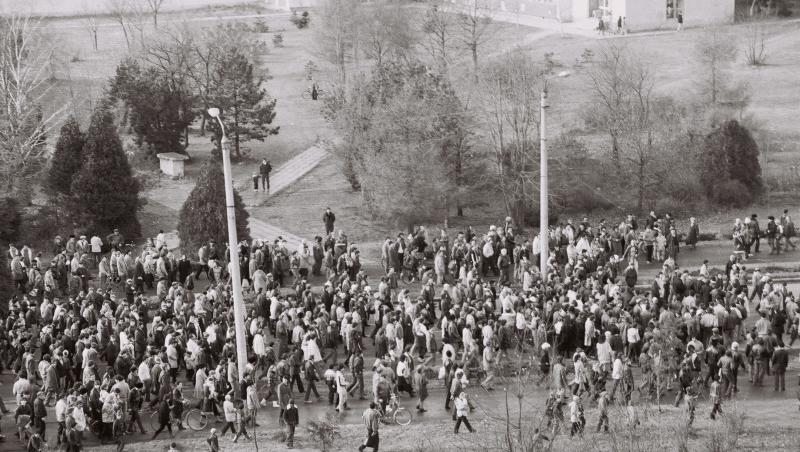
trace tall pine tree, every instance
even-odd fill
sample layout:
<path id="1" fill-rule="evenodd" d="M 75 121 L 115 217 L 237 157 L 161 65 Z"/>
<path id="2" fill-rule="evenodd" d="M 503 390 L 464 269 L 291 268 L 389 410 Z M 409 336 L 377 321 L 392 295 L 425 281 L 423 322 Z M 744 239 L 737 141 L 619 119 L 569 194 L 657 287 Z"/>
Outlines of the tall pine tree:
<path id="1" fill-rule="evenodd" d="M 223 244 L 228 242 L 228 236 L 224 176 L 221 166 L 217 163 L 209 162 L 204 165 L 197 180 L 196 185 L 182 207 L 179 216 L 178 232 L 182 248 L 187 254 L 192 253 L 213 238 L 217 244 Z M 238 240 L 250 240 L 250 233 L 248 223 L 249 214 L 245 209 L 239 193 L 234 190 L 234 203 L 236 215 L 237 235 Z"/>
<path id="2" fill-rule="evenodd" d="M 60 133 L 51 162 L 46 185 L 51 195 L 55 197 L 62 196 L 69 196 L 72 182 L 74 176 L 80 169 L 82 163 L 83 149 L 85 142 L 85 137 L 76 118 L 71 115 L 61 127 Z"/>
<path id="3" fill-rule="evenodd" d="M 111 113 L 105 108 L 99 107 L 93 114 L 83 150 L 83 161 L 81 169 L 74 177 L 71 187 L 70 203 L 73 220 L 80 226 L 93 233 L 108 233 L 118 227 L 126 238 L 137 238 L 141 233 L 137 215 L 140 204 L 138 195 L 140 188 L 138 182 L 133 176 Z"/>
<path id="4" fill-rule="evenodd" d="M 225 125 L 227 136 L 231 139 L 232 149 L 237 157 L 241 157 L 240 142 L 251 140 L 263 141 L 267 136 L 277 134 L 280 127 L 272 127 L 271 124 L 275 117 L 275 99 L 271 98 L 262 86 L 266 79 L 255 75 L 253 65 L 244 54 L 233 48 L 218 63 L 214 70 L 211 83 L 210 105 L 220 109 L 222 121 Z M 217 145 L 217 155 L 221 156 L 219 145 L 221 134 L 217 121 L 208 121 L 208 126 L 214 133 L 214 140 Z"/>

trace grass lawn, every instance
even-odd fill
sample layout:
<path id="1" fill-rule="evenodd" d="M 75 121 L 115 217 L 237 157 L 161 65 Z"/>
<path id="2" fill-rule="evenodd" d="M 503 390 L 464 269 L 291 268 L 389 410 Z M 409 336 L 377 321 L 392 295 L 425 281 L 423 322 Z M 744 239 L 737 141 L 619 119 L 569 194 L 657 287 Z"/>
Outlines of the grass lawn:
<path id="1" fill-rule="evenodd" d="M 232 165 L 236 187 L 248 186 L 250 177 L 262 158 L 268 158 L 275 169 L 319 140 L 330 138 L 327 127 L 319 112 L 320 103 L 302 98 L 302 94 L 309 84 L 304 77 L 304 67 L 307 60 L 314 59 L 311 30 L 297 30 L 288 20 L 285 14 L 263 16 L 270 31 L 259 36 L 266 44 L 268 50 L 262 59 L 261 74 L 268 78 L 265 89 L 277 100 L 275 125 L 280 127 L 280 134 L 266 138 L 265 142 L 253 141 L 242 143 L 247 158 Z M 49 98 L 52 109 L 70 103 L 69 113 L 75 114 L 86 127 L 93 109 L 102 98 L 108 81 L 113 75 L 117 65 L 122 59 L 139 51 L 139 41 L 133 41 L 129 53 L 121 28 L 106 18 L 100 19 L 98 52 L 93 50 L 90 35 L 80 18 L 62 18 L 43 21 L 46 40 L 59 50 L 50 70 L 56 82 Z M 161 229 L 170 229 L 175 222 L 174 213 L 164 209 L 159 199 L 180 192 L 186 194 L 193 186 L 203 162 L 209 160 L 213 146 L 208 137 L 199 135 L 199 120 L 190 131 L 188 153 L 193 159 L 187 162 L 185 177 L 177 182 L 161 176 L 155 164 L 143 166 L 137 164 L 135 170 L 143 176 L 153 202 L 144 208 L 142 214 L 143 233 L 150 237 Z M 251 15 L 262 10 L 249 5 L 235 8 L 202 9 L 181 13 L 166 13 L 161 16 L 161 28 L 171 27 L 172 22 L 186 21 L 192 27 L 210 27 L 235 15 Z M 283 47 L 275 47 L 272 41 L 273 33 L 283 33 Z M 149 25 L 145 32 L 148 36 L 155 32 Z M 49 136 L 53 144 L 57 138 L 57 132 Z M 253 18 L 243 19 L 251 23 Z"/>
<path id="2" fill-rule="evenodd" d="M 800 24 L 796 22 L 767 23 L 767 60 L 765 65 L 754 67 L 746 65 L 742 50 L 729 72 L 732 80 L 747 84 L 750 92 L 750 103 L 746 113 L 748 123 L 758 125 L 754 133 L 762 149 L 763 178 L 773 190 L 766 201 L 757 206 L 731 211 L 710 211 L 684 212 L 686 224 L 689 216 L 697 216 L 702 232 L 728 233 L 734 218 L 756 213 L 765 221 L 767 215 L 780 213 L 783 208 L 797 208 L 800 204 L 793 194 L 800 188 L 800 133 L 796 127 L 796 117 L 800 100 L 796 74 L 800 72 Z M 363 243 L 380 243 L 386 234 L 396 235 L 398 225 L 371 223 L 362 209 L 360 197 L 351 190 L 337 171 L 336 162 L 329 162 L 316 170 L 294 189 L 274 200 L 255 214 L 308 238 L 319 232 L 319 214 L 328 204 L 337 212 L 340 225 L 353 239 Z M 538 59 L 547 52 L 552 52 L 555 59 L 572 72 L 570 77 L 554 80 L 551 84 L 548 130 L 551 137 L 565 131 L 581 130 L 583 126 L 582 115 L 589 101 L 588 78 L 584 70 L 574 65 L 586 48 L 596 52 L 609 41 L 579 36 L 552 34 L 540 37 L 536 30 L 515 25 L 494 23 L 491 41 L 485 45 L 487 55 L 481 57 L 481 64 L 491 64 L 491 57 L 519 44 Z M 627 46 L 648 64 L 656 80 L 656 91 L 690 100 L 697 97 L 698 70 L 692 59 L 695 43 L 704 38 L 705 29 L 689 29 L 684 32 L 634 36 L 613 40 Z M 506 216 L 501 205 L 495 203 L 484 207 L 467 209 L 465 218 L 450 218 L 450 227 L 476 226 L 480 230 Z M 723 28 L 743 48 L 746 25 L 736 25 Z M 471 63 L 463 56 L 451 66 L 455 78 L 469 73 Z M 625 212 L 613 210 L 591 213 L 592 218 L 622 219 Z M 564 215 L 573 218 L 583 216 L 583 211 Z"/>

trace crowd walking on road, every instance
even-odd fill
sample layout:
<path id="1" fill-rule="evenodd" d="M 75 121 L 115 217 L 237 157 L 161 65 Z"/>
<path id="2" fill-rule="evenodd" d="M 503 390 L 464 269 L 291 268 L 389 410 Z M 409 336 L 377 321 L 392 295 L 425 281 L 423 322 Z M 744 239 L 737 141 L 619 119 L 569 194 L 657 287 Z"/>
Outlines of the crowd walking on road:
<path id="1" fill-rule="evenodd" d="M 179 255 L 168 248 L 163 232 L 140 247 L 131 246 L 116 229 L 103 240 L 97 235 L 55 237 L 49 250 L 11 244 L 7 252 L 17 293 L 8 303 L 9 314 L 0 326 L 0 370 L 8 368 L 17 375 L 13 388 L 16 435 L 31 451 L 53 442 L 71 451 L 80 451 L 89 431 L 102 442 L 123 445 L 127 434 L 146 434 L 149 416 L 156 420 L 152 438 L 193 427 L 190 414 L 220 425 L 211 429 L 206 446 L 215 452 L 230 431 L 230 441 L 250 440 L 254 428 L 267 417 L 286 430 L 286 445 L 293 448 L 301 419 L 297 403 L 325 405 L 344 416 L 356 399 L 370 404 L 362 415 L 367 436 L 359 448 L 378 451 L 380 424 L 400 410 L 403 398 L 416 405 L 415 416 L 426 416 L 430 403 L 441 403 L 452 415 L 454 434 L 477 431 L 469 419 L 475 407 L 474 390 L 489 390 L 521 358 L 549 394 L 542 408 L 552 430 L 539 439 L 556 436 L 558 423 L 567 423 L 571 436 L 584 434 L 588 408 L 594 408 L 598 433 L 609 429 L 610 405 L 622 405 L 632 425 L 638 424 L 636 403 L 674 394 L 674 406 L 686 405 L 688 418 L 694 419 L 700 394 L 708 394 L 710 419 L 721 415 L 744 377 L 756 388 L 774 382 L 774 391 L 785 391 L 790 349 L 798 334 L 797 302 L 785 285 L 745 264 L 764 236 L 776 254 L 791 246 L 795 228 L 787 212 L 767 223 L 763 236 L 755 215 L 733 227 L 734 252 L 722 271 L 711 272 L 706 261 L 696 273 L 678 264 L 690 260 L 682 249 L 695 247 L 701 235 L 694 218 L 683 235 L 670 215 L 651 214 L 641 221 L 630 215 L 618 222 L 568 221 L 549 230 L 547 268 L 539 269 L 540 237 L 519 237 L 510 219 L 485 231 L 432 232 L 423 227 L 385 239 L 381 249 L 381 274 L 367 275 L 359 249 L 342 230 L 337 230 L 332 209 L 322 214 L 324 233 L 292 250 L 284 239 L 243 241 L 237 244 L 246 302 L 247 368 L 242 376 L 237 367 L 228 246 L 211 241 Z M 653 282 L 642 286 L 638 276 L 640 259 L 662 265 Z M 441 381 L 444 400 L 429 402 L 429 381 Z M 57 431 L 47 430 L 46 417 L 55 414 Z"/>

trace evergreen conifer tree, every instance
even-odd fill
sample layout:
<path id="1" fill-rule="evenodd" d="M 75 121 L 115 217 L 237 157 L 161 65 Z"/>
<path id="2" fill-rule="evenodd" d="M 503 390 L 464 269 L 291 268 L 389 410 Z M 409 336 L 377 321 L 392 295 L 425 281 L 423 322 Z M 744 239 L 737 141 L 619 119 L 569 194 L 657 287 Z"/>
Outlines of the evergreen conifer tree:
<path id="1" fill-rule="evenodd" d="M 761 194 L 763 187 L 758 146 L 749 131 L 736 120 L 730 120 L 723 123 L 706 137 L 705 144 L 705 151 L 702 158 L 701 181 L 708 197 L 716 202 L 728 205 L 746 205 L 751 200 Z"/>
<path id="2" fill-rule="evenodd" d="M 76 118 L 71 115 L 61 127 L 60 133 L 51 162 L 46 185 L 52 196 L 67 196 L 70 192 L 73 177 L 80 169 L 82 162 L 82 155 L 85 142 L 85 137 Z"/>
<path id="3" fill-rule="evenodd" d="M 267 136 L 277 134 L 280 128 L 271 125 L 275 117 L 276 100 L 270 97 L 262 86 L 266 80 L 257 74 L 254 67 L 247 57 L 234 48 L 229 51 L 218 63 L 214 70 L 209 104 L 219 108 L 228 137 L 231 141 L 231 149 L 235 157 L 241 158 L 240 143 L 249 140 L 263 141 Z M 216 121 L 211 121 L 207 124 L 214 134 L 213 140 L 217 146 L 215 156 L 221 158 L 221 131 Z"/>
<path id="4" fill-rule="evenodd" d="M 182 248 L 187 255 L 193 253 L 203 245 L 213 238 L 218 244 L 224 244 L 228 242 L 228 236 L 224 176 L 221 166 L 216 163 L 209 162 L 204 165 L 194 188 L 182 207 L 179 216 L 178 232 Z M 249 214 L 245 209 L 239 193 L 234 190 L 234 202 L 236 214 L 237 234 L 238 240 L 250 240 L 250 234 L 248 223 Z"/>
<path id="5" fill-rule="evenodd" d="M 83 160 L 81 170 L 74 176 L 71 187 L 70 203 L 73 220 L 80 226 L 93 233 L 108 233 L 118 227 L 126 238 L 137 238 L 140 234 L 140 225 L 137 218 L 139 206 L 139 183 L 134 177 L 115 126 L 112 114 L 105 108 L 99 107 L 93 114 L 89 128 L 86 134 L 86 141 L 83 151 Z"/>

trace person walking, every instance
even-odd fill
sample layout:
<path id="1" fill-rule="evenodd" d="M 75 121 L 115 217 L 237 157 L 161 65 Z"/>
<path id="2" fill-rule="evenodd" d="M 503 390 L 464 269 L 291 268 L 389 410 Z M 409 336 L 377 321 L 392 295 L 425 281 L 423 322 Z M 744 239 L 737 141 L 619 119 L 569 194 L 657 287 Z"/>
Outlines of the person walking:
<path id="1" fill-rule="evenodd" d="M 353 376 L 353 380 L 347 388 L 348 396 L 354 396 L 357 388 L 359 392 L 359 400 L 366 400 L 365 393 L 363 373 L 364 371 L 364 364 L 363 351 L 357 350 L 350 358 L 350 366 Z"/>
<path id="2" fill-rule="evenodd" d="M 585 419 L 583 413 L 583 408 L 578 395 L 574 395 L 569 405 L 570 412 L 570 416 L 571 428 L 570 437 L 573 437 L 577 433 L 580 435 L 582 435 Z"/>
<path id="3" fill-rule="evenodd" d="M 785 391 L 785 375 L 789 360 L 788 349 L 778 343 L 773 353 L 772 360 L 772 369 L 774 373 L 774 379 L 775 383 L 774 388 L 775 391 Z"/>
<path id="4" fill-rule="evenodd" d="M 270 191 L 270 180 L 269 176 L 271 171 L 272 171 L 272 167 L 269 161 L 264 158 L 259 168 L 259 172 L 261 179 L 262 191 Z M 255 188 L 257 191 L 258 187 L 257 180 L 255 180 Z"/>
<path id="5" fill-rule="evenodd" d="M 166 399 L 161 402 L 158 410 L 158 414 L 159 428 L 155 431 L 153 437 L 150 439 L 154 439 L 166 428 L 170 434 L 170 438 L 174 437 L 172 430 L 171 421 L 172 412 L 174 408 L 173 403 L 171 399 Z"/>
<path id="6" fill-rule="evenodd" d="M 709 393 L 710 401 L 712 405 L 712 410 L 710 414 L 710 419 L 714 420 L 716 418 L 716 414 L 722 415 L 721 404 L 722 403 L 721 396 L 721 390 L 719 382 L 715 379 L 710 382 L 709 388 Z"/>
<path id="7" fill-rule="evenodd" d="M 414 377 L 414 384 L 417 388 L 418 401 L 417 410 L 419 413 L 423 413 L 427 411 L 424 407 L 424 402 L 428 396 L 428 379 L 425 373 L 427 367 L 423 366 L 419 366 L 416 370 Z"/>
<path id="8" fill-rule="evenodd" d="M 209 452 L 220 452 L 219 441 L 216 428 L 212 428 L 210 431 L 210 434 L 206 441 L 209 446 Z"/>
<path id="9" fill-rule="evenodd" d="M 130 418 L 128 424 L 128 432 L 134 432 L 137 424 L 142 434 L 147 433 L 143 426 L 140 414 L 140 411 L 142 407 L 143 400 L 142 391 L 143 385 L 141 382 L 137 382 L 131 390 L 129 396 L 129 410 Z"/>
<path id="10" fill-rule="evenodd" d="M 475 431 L 469 422 L 467 418 L 468 411 L 469 409 L 469 405 L 466 394 L 465 392 L 461 392 L 455 401 L 456 416 L 457 417 L 454 429 L 454 433 L 458 434 L 460 425 L 463 423 L 468 429 L 472 433 L 476 432 Z"/>
<path id="11" fill-rule="evenodd" d="M 225 424 L 221 432 L 221 435 L 224 436 L 226 432 L 230 429 L 234 435 L 233 439 L 236 440 L 235 435 L 237 431 L 235 425 L 237 419 L 236 408 L 233 402 L 230 394 L 227 394 L 223 403 L 223 409 L 225 420 Z"/>
<path id="12" fill-rule="evenodd" d="M 599 395 L 597 401 L 598 410 L 599 414 L 599 418 L 597 428 L 598 434 L 604 426 L 604 432 L 608 433 L 609 429 L 608 408 L 609 401 L 608 394 L 605 390 L 602 390 Z"/>
<path id="13" fill-rule="evenodd" d="M 299 423 L 299 415 L 297 407 L 294 402 L 294 400 L 290 398 L 286 407 L 283 415 L 285 424 L 287 425 L 288 432 L 287 437 L 287 448 L 293 448 L 294 436 L 296 427 Z"/>
<path id="14" fill-rule="evenodd" d="M 46 438 L 46 425 L 47 411 L 45 401 L 45 394 L 43 391 L 39 391 L 33 405 L 33 424 L 42 438 Z"/>
<path id="15" fill-rule="evenodd" d="M 363 452 L 366 447 L 372 448 L 373 452 L 378 452 L 379 446 L 379 436 L 380 414 L 376 408 L 377 406 L 375 402 L 371 402 L 368 408 L 363 413 L 362 418 L 364 421 L 367 428 L 367 437 L 364 443 L 358 447 L 359 451 Z"/>
<path id="16" fill-rule="evenodd" d="M 236 405 L 236 422 L 238 429 L 234 437 L 233 441 L 234 443 L 238 442 L 239 437 L 244 436 L 248 440 L 252 440 L 246 429 L 247 419 L 244 409 L 244 403 L 240 400 Z"/>
<path id="17" fill-rule="evenodd" d="M 336 409 L 337 412 L 342 412 L 347 409 L 349 409 L 346 404 L 348 399 L 347 382 L 343 371 L 344 365 L 339 363 L 335 378 L 336 388 L 337 388 L 338 402 Z"/>
<path id="18" fill-rule="evenodd" d="M 316 383 L 319 379 L 319 375 L 316 366 L 311 357 L 304 362 L 304 371 L 306 383 L 304 403 L 314 403 L 310 400 L 312 392 L 315 396 L 317 401 L 321 398 L 316 386 Z"/>

